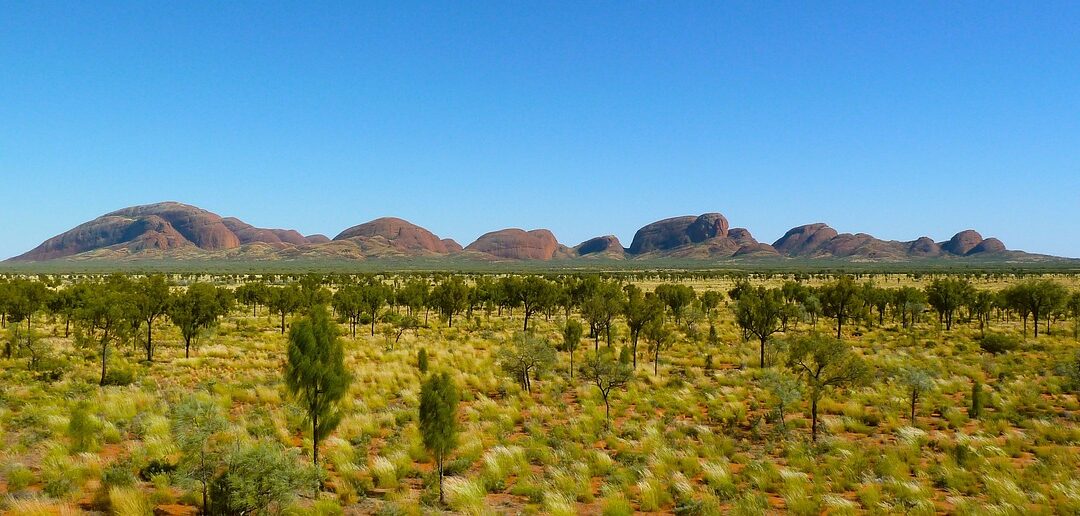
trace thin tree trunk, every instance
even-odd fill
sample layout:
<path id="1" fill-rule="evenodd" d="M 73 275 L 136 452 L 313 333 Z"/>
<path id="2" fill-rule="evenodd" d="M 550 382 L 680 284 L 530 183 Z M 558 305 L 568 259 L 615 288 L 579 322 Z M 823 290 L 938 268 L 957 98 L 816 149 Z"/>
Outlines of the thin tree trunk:
<path id="1" fill-rule="evenodd" d="M 760 360 L 759 367 L 764 369 L 765 365 L 764 358 L 765 353 L 766 339 L 760 339 Z"/>
<path id="2" fill-rule="evenodd" d="M 152 363 L 153 357 L 152 330 L 152 319 L 149 319 L 148 321 L 146 349 L 147 353 L 147 361 Z"/>
<path id="3" fill-rule="evenodd" d="M 104 387 L 106 379 L 106 373 L 107 351 L 108 347 L 107 342 L 107 332 L 103 335 L 102 344 L 102 354 L 101 375 L 99 385 Z"/>
<path id="4" fill-rule="evenodd" d="M 437 460 L 438 464 L 439 486 L 439 498 L 440 504 L 445 504 L 444 491 L 443 487 L 444 485 L 443 480 L 444 476 L 443 471 L 443 461 L 441 453 Z"/>
<path id="5" fill-rule="evenodd" d="M 317 425 L 318 415 L 313 413 L 312 416 L 313 440 L 313 462 L 314 466 L 318 467 L 318 444 Z"/>
<path id="6" fill-rule="evenodd" d="M 913 392 L 911 397 L 910 412 L 910 418 L 912 426 L 915 426 L 916 410 L 916 405 L 918 396 L 916 392 Z"/>

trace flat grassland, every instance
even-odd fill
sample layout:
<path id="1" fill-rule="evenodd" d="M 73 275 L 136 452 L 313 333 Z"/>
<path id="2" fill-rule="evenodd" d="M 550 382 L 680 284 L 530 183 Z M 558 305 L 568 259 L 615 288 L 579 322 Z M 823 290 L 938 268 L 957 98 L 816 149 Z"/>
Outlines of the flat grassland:
<path id="1" fill-rule="evenodd" d="M 650 292 L 661 283 L 679 283 L 725 294 L 715 310 L 694 310 L 672 326 L 674 338 L 656 359 L 643 339 L 632 381 L 612 393 L 610 425 L 599 390 L 576 372 L 571 380 L 569 352 L 559 350 L 554 366 L 538 372 L 528 393 L 496 363 L 496 352 L 522 330 L 522 310 L 476 308 L 447 326 L 435 310 L 416 315 L 427 323 L 398 337 L 388 322 L 359 327 L 353 339 L 347 323 L 340 323 L 346 366 L 355 379 L 341 405 L 342 421 L 319 448 L 326 475 L 322 492 L 303 491 L 268 510 L 290 514 L 416 514 L 443 511 L 473 514 L 693 514 L 790 512 L 797 514 L 1080 514 L 1080 399 L 1068 373 L 1079 348 L 1070 317 L 1055 318 L 1036 340 L 1018 315 L 999 309 L 990 317 L 988 333 L 1010 336 L 1020 344 L 1016 350 L 991 355 L 980 347 L 981 326 L 962 311 L 948 331 L 928 305 L 920 308 L 917 321 L 905 328 L 893 310 L 856 317 L 845 324 L 843 340 L 870 368 L 868 382 L 827 390 L 820 404 L 820 436 L 811 441 L 807 388 L 786 364 L 785 341 L 816 332 L 835 337 L 835 319 L 798 317 L 768 341 L 765 368 L 759 367 L 758 339 L 745 339 L 728 296 L 736 278 L 644 275 L 623 280 Z M 226 412 L 231 431 L 280 444 L 297 462 L 311 460 L 311 434 L 302 410 L 286 389 L 282 376 L 288 340 L 267 308 L 238 305 L 198 342 L 187 359 L 179 330 L 164 318 L 155 324 L 156 357 L 147 364 L 137 336 L 115 345 L 109 367 L 129 373 L 128 384 L 99 387 L 100 352 L 65 336 L 65 319 L 42 312 L 33 324 L 62 370 L 57 378 L 41 379 L 20 355 L 0 360 L 0 507 L 14 514 L 56 514 L 96 511 L 118 514 L 194 514 L 201 503 L 200 488 L 173 470 L 181 455 L 172 427 L 172 408 L 195 393 L 204 393 Z M 449 373 L 460 392 L 458 444 L 448 463 L 445 506 L 439 506 L 432 457 L 424 449 L 417 423 L 420 385 L 425 376 L 416 365 L 421 347 L 429 354 L 429 370 Z M 562 342 L 563 310 L 533 315 L 529 330 L 557 346 Z M 929 286 L 931 277 L 898 274 L 858 277 L 888 289 Z M 911 389 L 901 372 L 915 368 L 929 374 L 910 421 Z M 598 347 L 628 347 L 631 338 L 623 316 L 616 316 L 609 345 L 601 336 Z M 970 279 L 977 290 L 998 291 L 1021 280 L 1000 274 Z M 575 355 L 575 368 L 596 351 L 587 330 Z M 779 287 L 790 275 L 751 278 L 751 285 Z M 1080 283 L 1074 275 L 1049 277 L 1075 293 Z M 982 384 L 982 412 L 971 412 L 974 383 Z M 202 278 L 233 289 L 236 277 Z M 803 284 L 819 287 L 833 278 L 807 277 Z"/>

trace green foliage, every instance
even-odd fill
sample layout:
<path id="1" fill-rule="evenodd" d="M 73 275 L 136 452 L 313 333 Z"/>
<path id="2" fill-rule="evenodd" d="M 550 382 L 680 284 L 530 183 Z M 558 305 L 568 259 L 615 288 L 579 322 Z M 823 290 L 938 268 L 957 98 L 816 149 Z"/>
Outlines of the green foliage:
<path id="1" fill-rule="evenodd" d="M 1005 353 L 1016 350 L 1019 346 L 1019 342 L 1016 338 L 1003 334 L 992 333 L 986 335 L 979 340 L 979 346 L 984 351 L 996 355 Z"/>
<path id="2" fill-rule="evenodd" d="M 969 304 L 974 294 L 974 289 L 967 279 L 947 277 L 935 279 L 926 289 L 926 296 L 929 303 L 939 315 L 939 319 L 945 323 L 947 330 L 951 330 L 955 312 L 965 305 Z"/>
<path id="3" fill-rule="evenodd" d="M 820 305 L 822 313 L 837 320 L 837 340 L 841 339 L 843 325 L 855 312 L 859 307 L 861 291 L 851 276 L 845 275 L 837 280 L 823 285 L 819 290 Z"/>
<path id="4" fill-rule="evenodd" d="M 344 397 L 352 380 L 344 365 L 343 350 L 337 331 L 324 309 L 315 306 L 307 316 L 291 327 L 289 335 L 288 357 L 284 372 L 286 385 L 291 393 L 297 397 L 312 425 L 313 445 L 313 463 L 318 465 L 318 444 L 340 423 L 341 415 L 337 408 L 338 401 Z"/>
<path id="5" fill-rule="evenodd" d="M 531 333 L 516 333 L 511 341 L 500 347 L 496 354 L 496 360 L 503 372 L 510 378 L 515 380 L 523 390 L 532 393 L 532 380 L 534 376 L 539 376 L 552 367 L 556 360 L 556 352 L 549 340 Z"/>
<path id="6" fill-rule="evenodd" d="M 428 354 L 425 348 L 421 348 L 417 354 L 417 368 L 421 374 L 426 374 L 428 370 L 429 363 Z"/>
<path id="7" fill-rule="evenodd" d="M 447 373 L 432 374 L 422 385 L 420 396 L 419 413 L 419 427 L 424 447 L 435 458 L 438 471 L 440 487 L 440 502 L 444 501 L 443 484 L 444 461 L 457 445 L 458 426 L 456 415 L 459 398 L 456 386 Z"/>
<path id="8" fill-rule="evenodd" d="M 91 449 L 96 445 L 97 432 L 101 425 L 97 418 L 92 414 L 90 404 L 85 401 L 80 401 L 74 408 L 71 413 L 67 427 L 67 434 L 72 443 L 70 447 L 72 452 L 83 452 Z"/>
<path id="9" fill-rule="evenodd" d="M 977 419 L 982 417 L 984 401 L 984 395 L 981 382 L 977 380 L 975 380 L 972 386 L 970 400 L 970 405 L 968 413 L 970 418 Z"/>
<path id="10" fill-rule="evenodd" d="M 770 336 L 782 329 L 781 315 L 785 306 L 781 291 L 777 289 L 767 289 L 763 287 L 750 287 L 741 292 L 734 307 L 736 322 L 745 333 L 757 337 L 760 345 L 760 367 L 765 368 L 765 347 Z"/>
<path id="11" fill-rule="evenodd" d="M 190 285 L 181 293 L 175 295 L 168 307 L 168 314 L 171 321 L 180 329 L 185 345 L 185 357 L 190 356 L 190 350 L 193 345 L 197 345 L 198 336 L 217 323 L 219 317 L 227 313 L 231 300 L 230 293 L 206 283 L 195 283 Z"/>
<path id="12" fill-rule="evenodd" d="M 286 452 L 280 445 L 264 440 L 260 440 L 251 445 L 245 446 L 227 457 L 223 472 L 213 480 L 209 490 L 210 496 L 209 514 L 221 515 L 238 514 L 268 514 L 283 509 L 299 492 L 314 489 L 318 479 L 317 470 L 310 465 L 302 465 L 295 453 Z"/>
<path id="13" fill-rule="evenodd" d="M 788 367 L 802 379 L 807 388 L 811 403 L 812 439 L 816 441 L 818 416 L 817 410 L 820 399 L 829 390 L 857 385 L 869 378 L 869 369 L 864 361 L 850 347 L 839 340 L 817 335 L 811 335 L 794 339 L 789 348 Z"/>
<path id="14" fill-rule="evenodd" d="M 605 351 L 588 356 L 580 371 L 582 377 L 596 386 L 599 390 L 605 404 L 605 424 L 610 425 L 610 395 L 612 391 L 623 387 L 633 379 L 633 369 L 627 362 L 616 359 L 610 351 Z"/>
<path id="15" fill-rule="evenodd" d="M 204 509 L 208 506 L 208 488 L 221 462 L 221 453 L 213 438 L 227 428 L 227 421 L 220 408 L 209 395 L 197 394 L 186 398 L 173 408 L 171 415 L 171 428 L 173 439 L 181 453 L 177 471 L 181 478 L 197 482 L 201 490 Z"/>

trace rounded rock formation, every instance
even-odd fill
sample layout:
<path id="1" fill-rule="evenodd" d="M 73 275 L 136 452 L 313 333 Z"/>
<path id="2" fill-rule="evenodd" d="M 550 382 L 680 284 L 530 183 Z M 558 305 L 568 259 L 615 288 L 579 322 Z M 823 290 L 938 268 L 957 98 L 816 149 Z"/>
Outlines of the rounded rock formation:
<path id="1" fill-rule="evenodd" d="M 510 228 L 486 233 L 465 248 L 466 251 L 473 251 L 488 254 L 499 258 L 521 260 L 550 260 L 559 248 L 559 244 L 554 236 L 549 230 L 543 229 L 532 230 L 527 232 L 517 228 Z"/>
<path id="2" fill-rule="evenodd" d="M 584 241 L 576 247 L 577 255 L 582 256 L 600 253 L 613 253 L 622 254 L 624 250 L 618 238 L 612 235 L 597 237 Z"/>
<path id="3" fill-rule="evenodd" d="M 425 253 L 446 254 L 450 252 L 446 243 L 426 229 L 399 218 L 389 217 L 384 217 L 346 229 L 334 238 L 335 241 L 345 240 L 366 239 L 381 237 L 386 240 L 391 248 L 404 253 Z"/>
<path id="4" fill-rule="evenodd" d="M 923 236 L 910 243 L 908 250 L 908 255 L 919 257 L 935 257 L 940 256 L 943 252 L 940 245 L 939 245 L 930 238 Z"/>
<path id="5" fill-rule="evenodd" d="M 958 233 L 952 237 L 949 241 L 941 245 L 942 249 L 947 252 L 956 255 L 964 256 L 983 241 L 983 237 L 976 231 L 970 229 Z"/>
<path id="6" fill-rule="evenodd" d="M 996 238 L 991 237 L 983 240 L 966 254 L 968 256 L 978 254 L 991 254 L 1005 252 L 1007 249 L 1003 242 Z"/>
<path id="7" fill-rule="evenodd" d="M 699 243 L 712 238 L 727 236 L 729 224 L 726 218 L 718 213 L 707 213 L 699 216 L 686 216 L 670 218 L 651 223 L 641 228 L 636 232 L 628 252 L 632 254 L 640 254 L 658 250 L 663 251 L 670 250 L 691 243 Z"/>
<path id="8" fill-rule="evenodd" d="M 790 256 L 809 256 L 838 235 L 834 229 L 823 223 L 814 223 L 793 228 L 772 245 L 779 254 Z"/>

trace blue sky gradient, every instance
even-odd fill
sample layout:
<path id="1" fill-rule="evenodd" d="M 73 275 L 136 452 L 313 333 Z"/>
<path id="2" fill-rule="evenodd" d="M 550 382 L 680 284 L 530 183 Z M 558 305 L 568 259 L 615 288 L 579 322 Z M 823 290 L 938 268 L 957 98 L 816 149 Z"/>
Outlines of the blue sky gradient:
<path id="1" fill-rule="evenodd" d="M 794 226 L 823 220 L 841 232 L 866 232 L 882 238 L 909 240 L 925 234 L 940 241 L 967 227 L 1001 238 L 1010 248 L 1080 257 L 1080 4 L 1065 2 L 911 2 L 888 6 L 881 2 L 603 2 L 303 3 L 26 2 L 5 4 L 0 24 L 0 258 L 18 254 L 77 224 L 126 205 L 179 200 L 265 227 L 285 227 L 333 236 L 346 227 L 385 215 L 402 217 L 466 244 L 490 229 L 548 227 L 566 245 L 613 232 L 628 246 L 636 228 L 659 218 L 717 210 L 767 243 Z"/>

